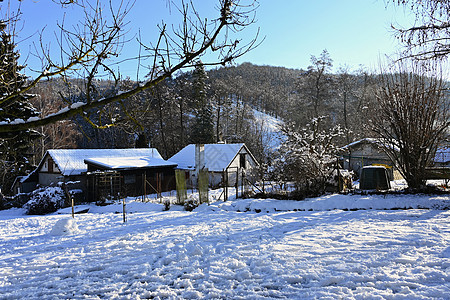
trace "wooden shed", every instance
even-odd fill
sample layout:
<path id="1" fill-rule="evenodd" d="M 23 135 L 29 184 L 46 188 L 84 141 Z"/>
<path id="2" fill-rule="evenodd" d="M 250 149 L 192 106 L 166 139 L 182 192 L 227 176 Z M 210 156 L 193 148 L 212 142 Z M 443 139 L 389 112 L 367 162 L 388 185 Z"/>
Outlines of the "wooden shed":
<path id="1" fill-rule="evenodd" d="M 52 149 L 47 151 L 36 169 L 26 178 L 21 180 L 21 186 L 25 183 L 36 186 L 36 185 L 45 186 L 55 185 L 60 182 L 72 182 L 71 188 L 82 190 L 85 194 L 88 194 L 87 187 L 89 183 L 87 173 L 88 167 L 84 160 L 92 160 L 91 170 L 107 170 L 119 172 L 123 178 L 124 182 L 123 186 L 128 186 L 130 195 L 138 192 L 139 188 L 134 189 L 130 187 L 133 181 L 131 173 L 136 172 L 135 168 L 142 168 L 139 172 L 143 173 L 143 168 L 148 176 L 148 182 L 157 182 L 152 179 L 152 174 L 163 174 L 159 176 L 167 176 L 166 180 L 161 179 L 161 190 L 168 189 L 170 185 L 165 183 L 173 176 L 173 169 L 176 164 L 167 164 L 155 148 L 127 148 L 125 149 Z M 131 160 L 138 165 L 133 166 L 128 165 L 128 170 L 117 168 L 118 165 L 112 164 L 108 166 L 108 162 L 112 162 L 116 159 L 122 159 L 122 163 L 131 163 Z M 141 187 L 140 178 L 136 178 L 135 183 Z M 147 165 L 139 165 L 144 161 Z M 91 196 L 85 200 L 92 200 Z M 96 161 L 101 165 L 95 165 Z M 152 162 L 153 166 L 148 166 Z"/>
<path id="2" fill-rule="evenodd" d="M 362 168 L 366 166 L 382 166 L 386 168 L 390 178 L 392 180 L 396 177 L 400 176 L 398 172 L 395 172 L 394 165 L 392 161 L 384 150 L 386 146 L 378 139 L 374 138 L 366 138 L 354 142 L 343 147 L 340 150 L 344 163 L 343 165 L 344 169 L 353 170 L 359 177 L 361 176 Z M 400 179 L 399 177 L 394 179 Z"/>
<path id="3" fill-rule="evenodd" d="M 87 198 L 91 201 L 98 201 L 102 197 L 116 197 L 137 196 L 151 194 L 159 194 L 166 191 L 175 190 L 176 186 L 174 169 L 178 164 L 163 159 L 159 157 L 149 157 L 145 156 L 139 157 L 109 157 L 91 158 L 83 160 L 87 166 Z"/>

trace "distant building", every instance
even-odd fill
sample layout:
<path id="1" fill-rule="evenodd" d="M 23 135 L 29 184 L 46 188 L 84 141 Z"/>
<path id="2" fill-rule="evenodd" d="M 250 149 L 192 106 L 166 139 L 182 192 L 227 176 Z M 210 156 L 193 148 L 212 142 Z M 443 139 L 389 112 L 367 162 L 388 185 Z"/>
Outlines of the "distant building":
<path id="1" fill-rule="evenodd" d="M 393 162 L 385 152 L 385 146 L 379 139 L 373 138 L 365 138 L 349 144 L 341 148 L 340 152 L 343 158 L 343 165 L 344 169 L 353 170 L 360 178 L 362 169 L 365 166 L 384 166 L 388 171 L 389 176 L 391 180 L 395 179 L 400 179 L 400 174 L 395 171 Z"/>
<path id="2" fill-rule="evenodd" d="M 436 179 L 443 180 L 448 187 L 450 180 L 450 146 L 445 145 L 438 148 L 433 161 L 433 166 L 427 169 L 427 179 Z"/>
<path id="3" fill-rule="evenodd" d="M 450 146 L 442 146 L 444 147 L 440 147 L 437 149 L 434 161 L 434 166 L 437 167 L 449 167 L 450 169 Z"/>
<path id="4" fill-rule="evenodd" d="M 30 178 L 33 178 L 34 173 L 29 174 L 31 175 L 25 176 L 17 176 L 12 186 L 12 190 L 15 195 L 22 193 L 27 193 L 31 192 L 36 188 L 36 184 L 37 180 L 36 179 L 30 180 Z"/>
<path id="5" fill-rule="evenodd" d="M 394 164 L 385 151 L 386 147 L 392 147 L 392 145 L 385 146 L 379 139 L 373 138 L 365 138 L 349 144 L 341 148 L 340 153 L 342 155 L 344 163 L 343 167 L 346 169 L 353 170 L 360 176 L 362 168 L 366 166 L 383 166 L 387 168 L 390 179 L 402 179 L 401 175 L 395 168 Z M 445 168 L 450 167 L 450 147 L 446 146 L 438 148 L 435 156 L 433 160 L 433 166 L 436 167 Z"/>
<path id="6" fill-rule="evenodd" d="M 237 180 L 241 180 L 242 176 L 252 182 L 256 182 L 256 168 L 259 164 L 247 147 L 243 143 L 235 144 L 229 144 L 220 143 L 216 144 L 204 144 L 204 167 L 209 171 L 209 183 L 210 187 L 218 187 L 227 182 L 229 186 L 235 186 Z M 196 169 L 200 168 L 196 164 L 196 144 L 190 144 L 181 150 L 168 160 L 178 164 L 177 168 L 185 171 L 188 186 L 196 186 L 197 181 L 196 174 Z"/>

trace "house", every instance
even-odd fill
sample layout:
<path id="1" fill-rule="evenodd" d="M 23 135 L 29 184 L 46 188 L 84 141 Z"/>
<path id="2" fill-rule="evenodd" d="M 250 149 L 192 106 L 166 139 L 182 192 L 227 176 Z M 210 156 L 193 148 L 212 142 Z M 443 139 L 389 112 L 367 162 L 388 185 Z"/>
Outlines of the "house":
<path id="1" fill-rule="evenodd" d="M 450 179 L 450 146 L 446 145 L 441 145 L 437 150 L 435 156 L 433 160 L 433 166 L 426 169 L 427 174 L 427 178 L 430 179 L 444 180 L 446 186 L 448 186 Z"/>
<path id="2" fill-rule="evenodd" d="M 98 166 L 98 170 L 107 170 L 117 171 L 114 165 L 108 167 L 107 162 L 119 158 L 128 159 L 128 163 L 134 159 L 135 162 L 146 158 L 148 161 L 146 167 L 150 169 L 149 165 L 151 160 L 158 164 L 161 164 L 162 157 L 155 148 L 134 148 L 132 149 L 54 149 L 48 150 L 42 159 L 37 168 L 33 171 L 33 175 L 22 181 L 32 184 L 44 186 L 56 185 L 59 182 L 72 182 L 71 188 L 76 189 L 80 189 L 87 193 L 87 188 L 88 180 L 87 176 L 88 166 L 85 162 L 85 160 L 92 162 L 92 166 L 95 166 L 96 160 L 100 165 L 103 161 L 104 165 Z M 172 163 L 171 168 L 173 169 L 174 165 Z M 95 167 L 91 167 L 92 171 Z"/>
<path id="3" fill-rule="evenodd" d="M 394 164 L 384 150 L 386 146 L 378 139 L 374 138 L 365 138 L 349 144 L 341 148 L 340 151 L 344 163 L 343 165 L 344 169 L 353 170 L 360 178 L 363 166 L 384 166 L 388 171 L 389 176 L 391 180 L 396 179 L 400 179 L 400 174 L 394 168 Z"/>
<path id="4" fill-rule="evenodd" d="M 209 174 L 209 183 L 210 187 L 219 187 L 228 182 L 228 186 L 235 186 L 243 175 L 252 182 L 256 182 L 256 168 L 259 164 L 244 143 L 232 144 L 219 143 L 217 144 L 204 144 L 204 168 L 208 170 Z M 197 185 L 196 170 L 200 169 L 198 159 L 195 158 L 200 154 L 195 152 L 200 148 L 194 144 L 190 144 L 185 147 L 168 160 L 178 164 L 177 168 L 186 171 L 187 185 L 191 187 Z"/>
<path id="5" fill-rule="evenodd" d="M 36 174 L 33 170 L 33 172 L 26 176 L 17 176 L 14 181 L 12 187 L 13 194 L 16 195 L 22 193 L 28 193 L 33 191 L 36 187 L 37 182 L 36 178 Z"/>
<path id="6" fill-rule="evenodd" d="M 450 146 L 442 146 L 437 149 L 436 154 L 434 160 L 434 166 L 437 167 L 441 167 L 450 168 Z"/>

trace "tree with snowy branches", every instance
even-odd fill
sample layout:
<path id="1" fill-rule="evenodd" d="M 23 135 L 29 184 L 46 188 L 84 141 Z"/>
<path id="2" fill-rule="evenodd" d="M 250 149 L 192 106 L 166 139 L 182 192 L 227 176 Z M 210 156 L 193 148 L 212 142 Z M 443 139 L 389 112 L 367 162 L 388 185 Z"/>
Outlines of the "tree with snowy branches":
<path id="1" fill-rule="evenodd" d="M 36 131 L 29 129 L 13 132 L 4 132 L 0 133 L 0 165 L 1 163 L 0 184 L 3 192 L 7 194 L 11 192 L 11 188 L 15 178 L 19 175 L 24 175 L 31 167 L 30 161 L 32 154 L 30 150 L 33 141 L 40 136 Z M 6 26 L 4 22 L 0 22 L 0 94 L 7 98 L 25 85 L 27 77 L 19 72 L 24 68 L 18 64 L 19 53 L 15 51 L 15 47 L 10 34 L 6 32 Z M 22 119 L 24 121 L 29 120 L 39 115 L 29 101 L 34 95 L 25 93 L 21 93 L 10 98 L 6 101 L 0 102 L 0 123 L 6 123 L 12 120 Z"/>
<path id="2" fill-rule="evenodd" d="M 315 118 L 303 128 L 298 131 L 293 124 L 285 125 L 283 131 L 286 137 L 286 141 L 280 146 L 280 158 L 273 164 L 275 172 L 280 173 L 284 180 L 292 180 L 295 182 L 297 191 L 306 196 L 314 196 L 319 195 L 325 192 L 327 182 L 331 177 L 335 168 L 336 154 L 338 148 L 335 143 L 336 139 L 343 136 L 343 130 L 338 126 L 328 129 L 322 128 L 321 123 L 327 117 L 322 116 L 318 118 Z"/>

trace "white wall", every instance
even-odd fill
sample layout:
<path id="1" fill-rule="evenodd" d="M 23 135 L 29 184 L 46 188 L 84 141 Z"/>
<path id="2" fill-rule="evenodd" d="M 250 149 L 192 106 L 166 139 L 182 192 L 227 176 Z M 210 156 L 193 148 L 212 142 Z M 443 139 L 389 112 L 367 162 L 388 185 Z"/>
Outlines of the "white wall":
<path id="1" fill-rule="evenodd" d="M 47 156 L 39 172 L 48 172 L 49 160 L 52 160 L 50 156 Z M 53 162 L 53 173 L 61 173 L 58 167 L 54 161 Z"/>

